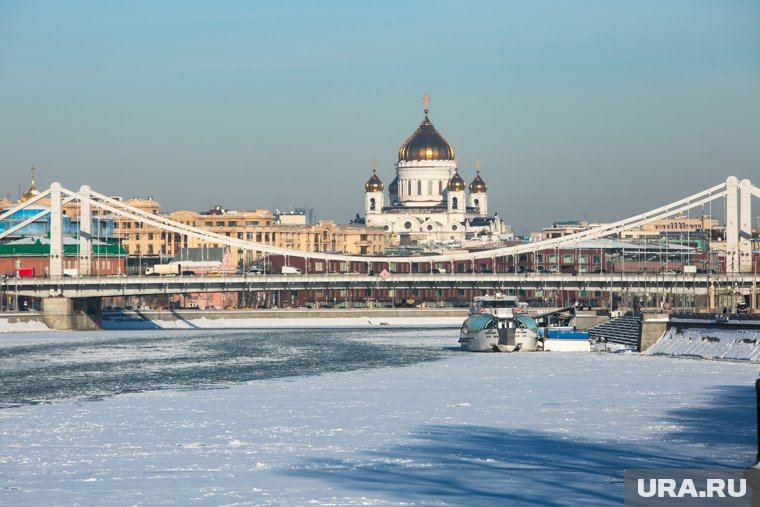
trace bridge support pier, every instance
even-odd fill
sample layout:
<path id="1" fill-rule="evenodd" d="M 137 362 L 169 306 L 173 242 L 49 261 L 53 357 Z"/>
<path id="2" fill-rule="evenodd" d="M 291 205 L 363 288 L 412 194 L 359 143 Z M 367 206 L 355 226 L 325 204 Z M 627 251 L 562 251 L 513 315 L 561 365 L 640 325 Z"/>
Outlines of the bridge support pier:
<path id="1" fill-rule="evenodd" d="M 76 299 L 61 297 L 52 297 L 48 298 L 44 298 L 42 308 L 44 321 L 51 329 L 66 331 L 78 331 L 97 330 L 101 329 L 100 324 L 100 298 L 80 298 Z"/>

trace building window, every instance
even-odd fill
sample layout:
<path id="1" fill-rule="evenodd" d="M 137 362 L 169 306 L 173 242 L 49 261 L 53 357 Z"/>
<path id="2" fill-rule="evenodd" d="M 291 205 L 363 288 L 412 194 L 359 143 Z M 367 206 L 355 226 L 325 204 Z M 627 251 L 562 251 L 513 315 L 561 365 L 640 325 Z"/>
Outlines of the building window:
<path id="1" fill-rule="evenodd" d="M 408 190 L 407 195 L 412 195 L 412 184 L 411 180 L 409 181 L 408 182 Z"/>
<path id="2" fill-rule="evenodd" d="M 417 182 L 417 196 L 422 195 L 422 182 L 423 181 L 419 180 Z"/>
<path id="3" fill-rule="evenodd" d="M 408 221 L 406 222 L 405 222 L 404 226 L 407 230 L 412 228 L 412 223 Z"/>
<path id="4" fill-rule="evenodd" d="M 544 254 L 539 254 L 541 253 L 537 254 L 536 255 L 536 262 L 539 263 L 543 263 L 544 261 Z"/>
<path id="5" fill-rule="evenodd" d="M 457 197 L 453 197 L 452 200 L 452 209 L 458 209 L 458 201 Z"/>
<path id="6" fill-rule="evenodd" d="M 369 209 L 372 211 L 376 210 L 376 203 L 375 198 L 371 198 L 370 201 L 370 205 Z"/>
<path id="7" fill-rule="evenodd" d="M 572 263 L 574 259 L 573 258 L 573 254 L 564 254 L 563 257 L 563 263 Z"/>
<path id="8" fill-rule="evenodd" d="M 480 206 L 479 199 L 475 199 L 474 201 L 474 205 L 476 208 L 480 208 Z"/>

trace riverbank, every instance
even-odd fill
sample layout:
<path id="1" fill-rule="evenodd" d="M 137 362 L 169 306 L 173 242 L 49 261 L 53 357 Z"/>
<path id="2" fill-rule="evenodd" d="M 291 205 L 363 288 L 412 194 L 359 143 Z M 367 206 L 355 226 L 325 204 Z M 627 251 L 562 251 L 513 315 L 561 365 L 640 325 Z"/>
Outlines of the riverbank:
<path id="1" fill-rule="evenodd" d="M 466 309 L 328 309 L 318 310 L 296 309 L 281 309 L 277 310 L 219 310 L 135 311 L 105 312 L 101 318 L 101 326 L 105 329 L 201 329 L 306 327 L 353 328 L 385 326 L 458 327 L 467 315 Z"/>
<path id="2" fill-rule="evenodd" d="M 286 327 L 350 327 L 355 328 L 381 326 L 459 327 L 467 315 L 467 309 L 435 309 L 409 308 L 405 309 L 322 309 L 318 310 L 300 309 L 256 310 L 177 310 L 172 311 L 146 310 L 129 310 L 104 312 L 100 317 L 100 324 L 104 330 L 177 329 L 277 328 Z M 45 323 L 42 314 L 38 312 L 20 312 L 0 314 L 0 333 L 38 332 L 51 330 Z"/>

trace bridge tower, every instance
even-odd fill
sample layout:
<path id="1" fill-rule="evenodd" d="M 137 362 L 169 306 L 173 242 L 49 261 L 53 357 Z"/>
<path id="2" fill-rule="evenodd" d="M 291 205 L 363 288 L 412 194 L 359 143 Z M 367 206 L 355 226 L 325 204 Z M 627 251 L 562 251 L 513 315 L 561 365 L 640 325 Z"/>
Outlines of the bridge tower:
<path id="1" fill-rule="evenodd" d="M 746 273 L 752 272 L 752 242 L 751 219 L 751 209 L 752 185 L 750 180 L 745 179 L 740 182 L 736 177 L 731 176 L 726 181 L 726 238 L 727 272 Z"/>
<path id="2" fill-rule="evenodd" d="M 738 249 L 739 271 L 743 273 L 750 273 L 753 271 L 752 258 L 752 240 L 751 217 L 751 200 L 752 194 L 751 190 L 752 186 L 750 179 L 742 179 L 739 184 L 739 201 L 740 207 Z"/>
<path id="3" fill-rule="evenodd" d="M 89 186 L 84 185 L 80 187 L 79 195 L 83 198 L 80 201 L 80 214 L 79 218 L 80 222 L 79 241 L 79 274 L 83 276 L 90 276 L 92 272 L 92 207 L 89 200 L 91 196 L 91 190 Z"/>
<path id="4" fill-rule="evenodd" d="M 54 181 L 50 188 L 50 245 L 49 276 L 52 278 L 59 278 L 63 276 L 64 272 L 63 237 L 62 204 L 62 189 L 60 183 Z"/>

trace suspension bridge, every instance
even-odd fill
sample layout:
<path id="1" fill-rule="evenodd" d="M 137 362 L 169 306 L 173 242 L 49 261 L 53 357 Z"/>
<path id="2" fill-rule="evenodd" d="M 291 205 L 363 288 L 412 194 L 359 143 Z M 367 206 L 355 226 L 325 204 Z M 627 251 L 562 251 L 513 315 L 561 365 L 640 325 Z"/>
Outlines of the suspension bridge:
<path id="1" fill-rule="evenodd" d="M 705 294 L 713 309 L 715 292 L 727 288 L 742 295 L 751 295 L 753 310 L 756 302 L 756 276 L 752 254 L 751 197 L 760 197 L 760 190 L 749 181 L 731 176 L 723 182 L 695 194 L 646 212 L 596 228 L 556 238 L 482 251 L 420 256 L 363 256 L 293 250 L 227 236 L 171 220 L 166 217 L 150 213 L 98 192 L 85 185 L 77 191 L 67 189 L 57 182 L 27 201 L 5 211 L 0 217 L 1 221 L 24 209 L 30 209 L 43 199 L 49 200 L 50 205 L 3 231 L 0 240 L 43 218 L 48 218 L 50 223 L 49 271 L 47 277 L 7 279 L 3 283 L 2 292 L 41 298 L 45 314 L 69 314 L 76 305 L 97 306 L 98 299 L 105 297 L 236 291 L 395 289 L 437 290 L 446 289 L 571 289 L 625 293 L 634 286 L 655 294 Z M 584 242 L 611 237 L 655 221 L 679 215 L 717 200 L 725 200 L 725 273 L 516 273 L 498 272 L 496 260 L 554 249 L 576 247 Z M 122 276 L 116 277 L 92 276 L 93 210 L 102 216 L 123 217 L 159 230 L 194 238 L 203 242 L 284 257 L 286 261 L 298 258 L 304 267 L 302 275 L 163 277 Z M 80 225 L 77 276 L 64 276 L 63 208 L 71 203 L 79 206 Z M 353 272 L 320 272 L 315 261 L 327 261 L 328 266 L 345 265 Z M 407 263 L 409 271 L 379 278 L 376 274 Z M 479 260 L 489 260 L 494 272 L 488 273 L 478 272 L 475 268 Z M 465 269 L 455 273 L 453 268 L 456 263 L 467 265 Z M 433 267 L 442 265 L 452 266 L 444 272 Z"/>

